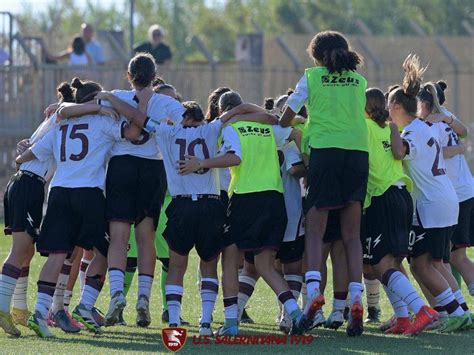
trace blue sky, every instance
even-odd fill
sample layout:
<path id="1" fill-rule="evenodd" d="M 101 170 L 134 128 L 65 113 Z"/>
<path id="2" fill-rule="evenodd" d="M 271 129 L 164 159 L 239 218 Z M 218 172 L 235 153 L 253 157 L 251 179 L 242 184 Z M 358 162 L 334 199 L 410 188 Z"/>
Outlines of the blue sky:
<path id="1" fill-rule="evenodd" d="M 24 6 L 26 6 L 34 11 L 40 11 L 46 8 L 47 4 L 52 4 L 60 2 L 60 0 L 0 0 L 0 11 L 6 11 L 10 12 L 14 14 L 22 12 Z M 127 0 L 89 0 L 93 3 L 98 4 L 104 7 L 107 7 L 114 3 L 118 5 L 123 5 Z M 88 2 L 85 0 L 75 0 L 75 3 L 80 5 L 83 4 L 85 5 Z"/>

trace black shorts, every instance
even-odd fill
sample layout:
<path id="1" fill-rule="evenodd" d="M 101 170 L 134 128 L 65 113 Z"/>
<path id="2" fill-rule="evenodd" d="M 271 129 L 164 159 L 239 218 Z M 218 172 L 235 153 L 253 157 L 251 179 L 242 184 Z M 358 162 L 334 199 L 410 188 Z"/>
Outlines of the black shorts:
<path id="1" fill-rule="evenodd" d="M 328 217 L 326 229 L 325 233 L 323 237 L 323 243 L 331 243 L 342 239 L 341 229 L 340 224 L 340 210 L 330 210 L 328 214 Z"/>
<path id="2" fill-rule="evenodd" d="M 225 208 L 227 211 L 227 209 L 229 202 L 229 197 L 227 191 L 223 190 L 221 190 L 220 193 L 220 197 L 221 201 Z"/>
<path id="3" fill-rule="evenodd" d="M 459 212 L 458 223 L 451 237 L 452 251 L 460 248 L 465 248 L 471 246 L 471 216 L 474 205 L 474 198 L 459 203 Z"/>
<path id="4" fill-rule="evenodd" d="M 409 238 L 413 216 L 413 203 L 410 195 L 406 188 L 391 186 L 383 195 L 372 198 L 371 205 L 365 210 L 365 232 L 362 238 L 364 262 L 371 265 L 377 265 L 385 256 L 390 254 L 395 257 L 407 257 L 409 253 Z"/>
<path id="5" fill-rule="evenodd" d="M 46 255 L 50 253 L 62 253 L 71 254 L 75 246 L 90 250 L 102 243 L 106 235 L 105 206 L 105 198 L 102 190 L 98 188 L 73 188 L 53 187 L 50 192 L 48 200 L 48 206 L 37 244 L 37 249 L 42 255 Z"/>
<path id="6" fill-rule="evenodd" d="M 265 191 L 245 194 L 232 194 L 227 211 L 227 223 L 226 230 L 224 234 L 224 246 L 226 247 L 235 243 L 240 250 L 257 252 L 266 249 L 272 249 L 278 251 L 283 240 L 287 223 L 287 217 L 285 204 L 283 194 L 276 191 Z"/>
<path id="7" fill-rule="evenodd" d="M 107 204 L 106 213 L 107 221 L 119 221 L 137 225 L 146 217 L 154 218 L 155 231 L 158 225 L 160 212 L 163 205 L 167 187 L 165 170 L 162 160 L 146 159 L 128 155 L 111 157 L 108 167 L 106 181 L 106 188 Z"/>
<path id="8" fill-rule="evenodd" d="M 37 175 L 27 171 L 19 171 L 12 176 L 7 185 L 4 195 L 5 235 L 10 235 L 15 232 L 26 232 L 36 241 L 38 237 L 40 225 L 42 220 L 44 199 L 45 180 Z"/>
<path id="9" fill-rule="evenodd" d="M 367 186 L 369 167 L 367 152 L 332 148 L 327 148 L 323 149 L 311 149 L 310 160 L 308 175 L 308 185 L 305 210 L 307 211 L 313 207 L 320 209 L 339 209 L 351 202 L 358 201 L 363 202 L 365 198 Z"/>
<path id="10" fill-rule="evenodd" d="M 187 256 L 194 246 L 198 254 L 203 261 L 210 261 L 216 258 L 222 250 L 222 238 L 224 230 L 225 218 L 225 208 L 220 200 L 219 195 L 214 198 L 201 198 L 195 201 L 190 198 L 184 197 L 174 197 L 166 210 L 166 214 L 168 219 L 163 235 L 167 242 L 170 249 L 180 255 Z"/>
<path id="11" fill-rule="evenodd" d="M 427 253 L 431 254 L 433 261 L 442 261 L 445 263 L 449 263 L 450 253 L 450 240 L 454 227 L 434 228 L 429 228 L 425 229 L 420 226 L 413 226 L 412 230 L 410 233 L 409 241 L 410 257 L 417 257 Z"/>
<path id="12" fill-rule="evenodd" d="M 304 235 L 298 237 L 293 241 L 287 242 L 283 242 L 279 250 L 276 255 L 276 259 L 279 259 L 282 264 L 287 264 L 297 262 L 301 260 L 303 256 L 305 248 L 305 239 Z"/>

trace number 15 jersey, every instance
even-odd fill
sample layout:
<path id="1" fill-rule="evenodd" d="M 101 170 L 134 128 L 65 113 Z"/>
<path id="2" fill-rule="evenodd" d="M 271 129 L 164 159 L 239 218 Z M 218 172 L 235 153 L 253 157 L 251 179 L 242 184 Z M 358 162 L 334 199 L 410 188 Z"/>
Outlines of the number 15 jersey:
<path id="1" fill-rule="evenodd" d="M 54 157 L 57 165 L 57 170 L 51 182 L 51 187 L 79 188 L 84 187 L 98 187 L 104 190 L 105 178 L 105 166 L 106 158 L 114 143 L 122 140 L 121 132 L 124 121 L 120 122 L 106 116 L 89 115 L 78 118 L 64 120 L 61 124 L 50 131 L 40 140 L 32 146 L 31 150 L 40 162 Z"/>
<path id="2" fill-rule="evenodd" d="M 213 158 L 217 156 L 218 146 L 218 138 L 222 125 L 219 119 L 207 124 L 196 127 L 185 127 L 181 125 L 169 125 L 150 119 L 147 125 L 148 130 L 153 133 L 162 153 L 167 177 L 168 189 L 171 196 L 207 194 L 220 195 L 219 169 L 207 169 L 186 175 L 180 175 L 178 171 L 178 160 L 184 160 L 186 155 L 195 156 L 200 159 Z"/>
<path id="3" fill-rule="evenodd" d="M 402 137 L 408 144 L 409 149 L 405 158 L 404 164 L 408 173 L 414 181 L 413 197 L 416 202 L 416 210 L 418 214 L 419 221 L 424 228 L 441 228 L 456 225 L 458 220 L 459 206 L 457 195 L 451 182 L 446 172 L 446 168 L 441 146 L 436 131 L 430 128 L 428 124 L 419 119 L 415 119 L 403 129 Z"/>

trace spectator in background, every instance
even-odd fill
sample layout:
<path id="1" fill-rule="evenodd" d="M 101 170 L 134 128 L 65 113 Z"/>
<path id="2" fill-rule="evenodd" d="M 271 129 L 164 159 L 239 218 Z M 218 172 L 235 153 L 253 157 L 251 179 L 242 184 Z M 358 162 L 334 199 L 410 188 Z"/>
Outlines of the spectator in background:
<path id="1" fill-rule="evenodd" d="M 7 65 L 9 61 L 10 57 L 8 52 L 5 49 L 1 48 L 0 49 L 0 66 L 3 65 Z"/>
<path id="2" fill-rule="evenodd" d="M 68 59 L 70 65 L 74 66 L 87 65 L 92 63 L 92 59 L 86 51 L 86 46 L 84 40 L 78 36 L 73 39 L 69 49 L 62 52 L 58 55 L 48 55 L 48 59 L 53 62 L 65 60 Z"/>
<path id="3" fill-rule="evenodd" d="M 94 33 L 94 29 L 92 25 L 85 23 L 81 24 L 82 33 L 82 37 L 85 43 L 86 52 L 88 53 L 92 60 L 92 64 L 98 64 L 100 65 L 105 63 L 105 59 L 104 52 L 102 46 L 98 42 L 93 39 Z"/>
<path id="4" fill-rule="evenodd" d="M 151 54 L 154 58 L 157 64 L 161 65 L 169 63 L 172 57 L 172 53 L 169 46 L 163 43 L 162 41 L 164 34 L 163 28 L 156 24 L 149 27 L 148 34 L 149 40 L 140 44 L 134 49 L 135 53 L 143 52 Z"/>

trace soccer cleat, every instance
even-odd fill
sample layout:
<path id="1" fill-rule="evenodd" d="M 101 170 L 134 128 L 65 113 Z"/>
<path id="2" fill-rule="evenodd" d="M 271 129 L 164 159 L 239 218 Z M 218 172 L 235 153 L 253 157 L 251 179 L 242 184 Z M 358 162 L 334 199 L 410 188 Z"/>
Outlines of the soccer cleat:
<path id="1" fill-rule="evenodd" d="M 343 311 L 337 311 L 333 310 L 326 321 L 324 325 L 324 328 L 337 330 L 337 329 L 343 325 L 344 321 L 344 316 Z"/>
<path id="2" fill-rule="evenodd" d="M 151 319 L 149 307 L 149 302 L 148 297 L 144 295 L 140 295 L 137 302 L 136 308 L 137 312 L 136 323 L 138 327 L 148 327 L 151 323 Z M 123 313 L 123 309 L 122 312 L 120 313 Z"/>
<path id="3" fill-rule="evenodd" d="M 41 314 L 37 311 L 35 313 L 31 315 L 28 321 L 28 328 L 29 328 L 35 332 L 39 337 L 44 338 L 50 338 L 55 336 L 49 331 L 47 320 L 48 319 L 44 319 Z"/>
<path id="4" fill-rule="evenodd" d="M 303 314 L 303 318 L 302 320 L 305 324 L 305 329 L 309 329 L 313 324 L 316 313 L 320 310 L 325 303 L 324 296 L 319 293 L 321 292 L 317 289 L 310 297 L 308 297 L 307 303 L 304 309 Z"/>
<path id="5" fill-rule="evenodd" d="M 397 318 L 394 325 L 385 331 L 385 334 L 403 334 L 407 331 L 411 329 L 412 325 L 412 324 L 409 317 L 400 317 L 398 318 Z"/>
<path id="6" fill-rule="evenodd" d="M 307 323 L 303 314 L 300 314 L 297 318 L 293 319 L 291 328 L 290 335 L 302 335 L 308 330 Z"/>
<path id="7" fill-rule="evenodd" d="M 242 323 L 253 324 L 255 323 L 253 319 L 249 316 L 245 308 L 244 309 L 242 313 L 240 322 Z"/>
<path id="8" fill-rule="evenodd" d="M 397 318 L 394 314 L 391 318 L 386 321 L 385 321 L 379 326 L 379 330 L 383 331 L 384 332 L 390 328 L 395 324 Z"/>
<path id="9" fill-rule="evenodd" d="M 125 308 L 126 304 L 126 300 L 123 294 L 123 292 L 119 291 L 118 291 L 112 296 L 108 311 L 105 317 L 105 326 L 112 326 L 118 323 L 118 317 L 121 311 Z"/>
<path id="10" fill-rule="evenodd" d="M 56 324 L 55 324 L 53 315 L 51 309 L 48 314 L 48 316 L 47 323 L 48 327 L 56 327 Z"/>
<path id="11" fill-rule="evenodd" d="M 67 315 L 70 321 L 73 326 L 80 329 L 81 330 L 85 328 L 84 325 L 73 318 L 72 319 L 72 315 L 65 309 L 64 309 Z"/>
<path id="12" fill-rule="evenodd" d="M 448 316 L 448 320 L 447 321 L 439 330 L 440 333 L 451 333 L 451 332 L 463 330 L 463 329 L 471 320 L 469 315 L 465 314 L 461 316 Z"/>
<path id="13" fill-rule="evenodd" d="M 71 323 L 70 319 L 64 310 L 60 310 L 57 312 L 52 314 L 55 324 L 58 327 L 66 333 L 75 333 L 80 332 L 81 328 L 75 326 Z"/>
<path id="14" fill-rule="evenodd" d="M 219 327 L 217 331 L 215 332 L 215 336 L 234 336 L 238 335 L 239 329 L 238 325 L 228 326 L 222 325 L 224 326 Z"/>
<path id="15" fill-rule="evenodd" d="M 354 336 L 358 336 L 362 335 L 363 331 L 363 308 L 360 299 L 352 304 L 351 311 L 349 315 L 348 325 L 346 329 L 347 335 L 351 337 Z"/>
<path id="16" fill-rule="evenodd" d="M 117 324 L 119 325 L 126 326 L 127 326 L 127 324 L 123 317 L 123 313 L 124 311 L 122 310 L 119 315 L 119 320 Z"/>
<path id="17" fill-rule="evenodd" d="M 15 326 L 11 315 L 9 312 L 6 312 L 0 311 L 0 327 L 8 334 L 14 337 L 18 337 L 22 334 L 21 333 Z"/>
<path id="18" fill-rule="evenodd" d="M 425 305 L 419 310 L 413 323 L 410 329 L 407 330 L 402 334 L 407 335 L 416 335 L 423 331 L 428 325 L 435 321 L 439 318 L 439 314 L 433 309 Z"/>
<path id="19" fill-rule="evenodd" d="M 368 307 L 367 310 L 367 317 L 364 322 L 367 323 L 379 323 L 380 321 L 380 314 L 381 312 L 379 308 L 375 307 Z"/>
<path id="20" fill-rule="evenodd" d="M 344 309 L 343 316 L 344 314 L 344 319 L 346 322 L 349 318 L 350 309 L 347 305 Z"/>
<path id="21" fill-rule="evenodd" d="M 325 323 L 325 318 L 322 309 L 319 309 L 316 313 L 314 317 L 312 325 L 309 328 L 310 330 L 316 328 L 323 326 Z"/>
<path id="22" fill-rule="evenodd" d="M 467 319 L 467 323 L 466 321 L 465 325 L 460 328 L 461 331 L 467 330 L 471 330 L 473 327 L 473 323 L 471 318 L 471 314 L 465 314 L 465 315 Z"/>
<path id="23" fill-rule="evenodd" d="M 289 314 L 288 315 L 285 311 L 279 322 L 279 329 L 285 334 L 290 334 L 292 328 L 292 324 L 293 322 Z"/>
<path id="24" fill-rule="evenodd" d="M 20 309 L 16 308 L 12 308 L 11 312 L 11 316 L 14 324 L 17 325 L 21 325 L 25 327 L 27 327 L 29 317 L 31 316 L 31 313 L 27 310 Z"/>
<path id="25" fill-rule="evenodd" d="M 98 308 L 94 307 L 93 306 L 91 312 L 92 310 L 93 317 L 96 323 L 101 327 L 105 325 L 105 319 L 104 315 Z M 119 319 L 119 324 L 121 324 L 120 321 L 124 322 L 122 324 L 122 325 L 126 325 L 125 321 L 123 319 L 123 310 L 120 314 Z"/>
<path id="26" fill-rule="evenodd" d="M 88 309 L 85 305 L 80 304 L 73 310 L 72 317 L 83 325 L 89 331 L 93 333 L 102 333 L 101 327 L 96 321 L 94 317 L 93 309 Z"/>
<path id="27" fill-rule="evenodd" d="M 163 310 L 162 317 L 162 322 L 164 323 L 168 323 L 169 321 L 169 314 L 168 310 Z M 180 321 L 181 325 L 186 326 L 190 324 L 190 323 L 186 321 L 181 318 L 180 317 Z"/>
<path id="28" fill-rule="evenodd" d="M 201 323 L 199 329 L 199 335 L 202 336 L 213 336 L 213 332 L 210 323 Z"/>

